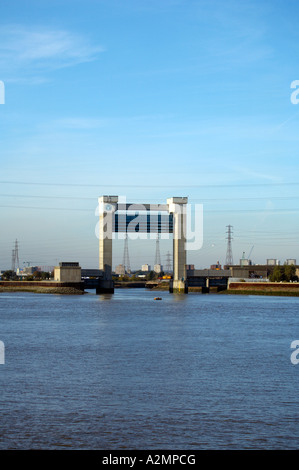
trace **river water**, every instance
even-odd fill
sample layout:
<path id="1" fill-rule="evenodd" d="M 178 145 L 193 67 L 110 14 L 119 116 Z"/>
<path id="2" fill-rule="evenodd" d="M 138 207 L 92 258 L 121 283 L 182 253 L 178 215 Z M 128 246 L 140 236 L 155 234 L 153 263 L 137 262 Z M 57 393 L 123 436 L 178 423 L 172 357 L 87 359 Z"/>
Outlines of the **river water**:
<path id="1" fill-rule="evenodd" d="M 112 295 L 95 295 L 94 290 L 83 296 L 70 296 L 24 293 L 0 293 L 0 340 L 5 344 L 5 363 L 0 365 L 1 394 L 0 399 L 0 449 L 194 449 L 297 449 L 299 444 L 298 410 L 299 366 L 291 362 L 291 341 L 299 339 L 299 298 L 207 294 L 172 295 L 167 292 L 156 293 L 139 289 L 119 289 Z M 160 301 L 153 300 L 156 295 L 163 297 Z"/>

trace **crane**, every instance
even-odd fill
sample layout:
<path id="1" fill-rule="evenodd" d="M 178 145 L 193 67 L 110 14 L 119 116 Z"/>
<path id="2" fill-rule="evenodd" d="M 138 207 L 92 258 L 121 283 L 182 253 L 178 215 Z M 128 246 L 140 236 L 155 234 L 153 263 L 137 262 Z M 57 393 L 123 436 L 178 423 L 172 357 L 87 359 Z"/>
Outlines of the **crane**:
<path id="1" fill-rule="evenodd" d="M 248 255 L 248 259 L 250 259 L 250 256 L 253 250 L 254 246 L 254 244 L 251 248 L 251 249 Z"/>
<path id="2" fill-rule="evenodd" d="M 33 263 L 36 265 L 40 265 L 44 264 L 44 263 L 32 261 L 26 261 L 24 262 L 23 263 L 23 264 L 27 264 L 28 268 L 31 264 L 32 267 Z"/>

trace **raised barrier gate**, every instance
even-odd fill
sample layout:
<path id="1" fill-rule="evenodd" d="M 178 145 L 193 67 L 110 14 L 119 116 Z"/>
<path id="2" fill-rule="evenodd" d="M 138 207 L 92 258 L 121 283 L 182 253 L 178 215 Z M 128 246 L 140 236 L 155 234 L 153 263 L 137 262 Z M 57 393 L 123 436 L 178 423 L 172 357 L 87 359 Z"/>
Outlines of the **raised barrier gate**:
<path id="1" fill-rule="evenodd" d="M 115 291 L 112 279 L 112 245 L 114 234 L 119 232 L 140 234 L 173 233 L 173 281 L 170 286 L 170 292 L 178 291 L 187 293 L 188 289 L 186 279 L 186 249 L 185 245 L 187 208 L 188 197 L 174 197 L 167 199 L 167 204 L 129 204 L 120 200 L 118 196 L 102 196 L 98 198 L 99 220 L 98 228 L 99 248 L 99 268 L 103 273 L 103 279 L 99 281 L 99 285 L 96 293 L 111 292 Z"/>

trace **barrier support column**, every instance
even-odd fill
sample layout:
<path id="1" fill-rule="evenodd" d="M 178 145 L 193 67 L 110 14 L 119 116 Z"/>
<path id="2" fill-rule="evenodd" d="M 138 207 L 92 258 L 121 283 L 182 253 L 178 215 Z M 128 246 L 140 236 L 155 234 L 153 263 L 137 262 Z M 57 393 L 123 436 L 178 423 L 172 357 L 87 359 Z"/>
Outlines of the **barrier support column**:
<path id="1" fill-rule="evenodd" d="M 169 213 L 173 213 L 173 280 L 170 284 L 169 292 L 174 293 L 188 293 L 188 286 L 186 276 L 186 247 L 185 249 L 186 241 L 186 206 L 188 202 L 188 197 L 174 197 L 166 200 L 169 208 Z"/>
<path id="2" fill-rule="evenodd" d="M 98 199 L 99 205 L 99 268 L 103 273 L 103 277 L 99 281 L 96 291 L 97 294 L 106 293 L 114 293 L 114 283 L 112 279 L 112 250 L 113 228 L 113 220 L 114 214 L 117 209 L 118 196 L 102 196 Z"/>

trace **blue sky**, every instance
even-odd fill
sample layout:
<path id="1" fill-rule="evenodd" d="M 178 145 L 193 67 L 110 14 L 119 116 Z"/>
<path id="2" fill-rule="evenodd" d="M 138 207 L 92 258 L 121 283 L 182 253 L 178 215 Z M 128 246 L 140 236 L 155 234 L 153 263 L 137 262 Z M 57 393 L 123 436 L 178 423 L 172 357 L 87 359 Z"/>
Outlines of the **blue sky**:
<path id="1" fill-rule="evenodd" d="M 294 1 L 108 0 L 2 0 L 0 4 L 0 80 L 5 84 L 5 104 L 0 106 L 0 212 L 1 216 L 0 269 L 10 268 L 13 243 L 18 238 L 20 263 L 53 265 L 60 261 L 79 261 L 83 267 L 98 267 L 98 241 L 95 235 L 97 197 L 103 194 L 125 195 L 129 202 L 165 202 L 169 196 L 188 196 L 191 204 L 204 204 L 203 249 L 188 254 L 188 262 L 204 268 L 219 260 L 223 265 L 226 253 L 226 225 L 234 226 L 233 254 L 235 263 L 254 246 L 251 257 L 254 263 L 264 263 L 267 258 L 278 258 L 282 263 L 288 258 L 299 258 L 297 235 L 298 229 L 299 106 L 291 102 L 291 82 L 299 79 L 299 58 L 298 1 Z M 131 267 L 136 268 L 145 263 L 154 264 L 155 242 L 129 244 Z M 114 247 L 114 265 L 122 262 L 123 243 L 117 240 Z M 162 262 L 172 244 L 164 241 L 161 245 Z"/>

